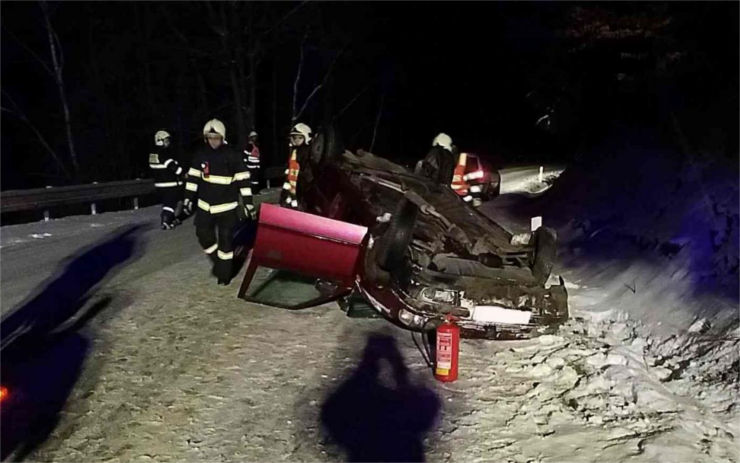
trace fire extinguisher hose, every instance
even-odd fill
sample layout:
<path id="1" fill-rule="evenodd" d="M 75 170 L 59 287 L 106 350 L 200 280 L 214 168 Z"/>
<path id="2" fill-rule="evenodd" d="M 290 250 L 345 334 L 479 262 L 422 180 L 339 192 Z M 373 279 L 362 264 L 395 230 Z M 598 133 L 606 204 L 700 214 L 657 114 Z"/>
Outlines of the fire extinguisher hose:
<path id="1" fill-rule="evenodd" d="M 416 333 L 413 331 L 411 331 L 411 336 L 414 343 L 416 347 L 421 354 L 426 364 L 429 368 L 433 368 L 433 366 L 427 348 L 427 344 L 424 338 L 425 334 L 423 333 L 421 334 L 422 338 L 422 343 L 423 347 L 419 345 L 415 336 Z"/>
<path id="2" fill-rule="evenodd" d="M 411 335 L 415 345 L 422 355 L 423 358 L 428 367 L 434 368 L 431 347 L 428 342 L 427 336 L 426 325 L 435 320 L 434 317 L 426 320 L 422 326 L 421 335 L 422 342 L 422 346 L 419 346 L 415 336 L 415 332 L 411 330 Z"/>

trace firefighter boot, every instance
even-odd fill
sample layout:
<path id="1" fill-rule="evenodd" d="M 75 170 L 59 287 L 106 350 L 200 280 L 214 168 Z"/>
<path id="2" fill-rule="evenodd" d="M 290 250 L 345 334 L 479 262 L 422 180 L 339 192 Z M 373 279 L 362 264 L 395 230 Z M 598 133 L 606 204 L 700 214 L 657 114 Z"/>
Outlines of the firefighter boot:
<path id="1" fill-rule="evenodd" d="M 163 207 L 161 214 L 161 229 L 166 230 L 173 229 L 176 225 L 175 221 L 176 219 L 174 213 L 174 209 L 167 207 Z"/>

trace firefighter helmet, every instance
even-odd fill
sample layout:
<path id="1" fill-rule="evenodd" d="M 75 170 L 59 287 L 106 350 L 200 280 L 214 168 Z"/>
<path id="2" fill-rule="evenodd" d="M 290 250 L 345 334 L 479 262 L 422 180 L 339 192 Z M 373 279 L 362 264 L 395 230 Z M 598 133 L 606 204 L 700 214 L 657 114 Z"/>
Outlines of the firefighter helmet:
<path id="1" fill-rule="evenodd" d="M 221 136 L 225 140 L 225 136 L 226 130 L 224 124 L 220 120 L 216 119 L 210 119 L 205 125 L 203 129 L 203 134 L 205 138 L 209 134 L 217 134 Z"/>
<path id="2" fill-rule="evenodd" d="M 440 146 L 448 151 L 452 151 L 452 140 L 450 136 L 444 133 L 440 133 L 433 139 L 433 146 Z"/>
<path id="3" fill-rule="evenodd" d="M 248 138 L 257 137 L 258 135 L 258 133 L 254 130 L 249 133 Z"/>
<path id="4" fill-rule="evenodd" d="M 307 125 L 303 123 L 298 123 L 291 129 L 290 135 L 300 135 L 304 137 L 306 145 L 310 142 L 311 138 L 311 128 Z"/>
<path id="5" fill-rule="evenodd" d="M 165 146 L 169 143 L 165 142 L 172 136 L 166 131 L 164 130 L 160 130 L 155 133 L 154 139 L 156 147 L 157 146 Z"/>

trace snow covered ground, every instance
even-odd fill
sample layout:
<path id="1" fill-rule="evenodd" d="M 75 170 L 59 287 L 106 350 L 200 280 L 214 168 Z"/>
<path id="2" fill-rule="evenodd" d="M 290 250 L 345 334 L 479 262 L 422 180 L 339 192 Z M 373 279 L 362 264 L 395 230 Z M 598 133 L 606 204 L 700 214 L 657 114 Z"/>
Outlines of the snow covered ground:
<path id="1" fill-rule="evenodd" d="M 542 166 L 542 177 L 540 177 L 539 166 L 526 166 L 520 167 L 502 169 L 499 171 L 500 175 L 500 194 L 508 194 L 515 193 L 527 196 L 536 196 L 541 194 L 548 190 L 559 176 L 565 169 L 563 166 Z"/>
<path id="2" fill-rule="evenodd" d="M 557 273 L 565 277 L 569 290 L 572 319 L 555 334 L 520 342 L 461 341 L 460 380 L 449 385 L 435 382 L 408 333 L 380 319 L 350 319 L 333 304 L 295 312 L 246 303 L 235 297 L 241 275 L 228 287 L 218 287 L 208 273 L 208 262 L 199 252 L 191 222 L 171 232 L 147 229 L 136 236 L 143 252 L 122 263 L 122 268 L 91 287 L 83 306 L 103 306 L 78 332 L 88 344 L 78 376 L 49 437 L 26 457 L 33 461 L 341 461 L 347 458 L 336 430 L 321 427 L 322 410 L 338 390 L 352 390 L 354 377 L 377 383 L 376 389 L 358 388 L 356 402 L 345 403 L 347 427 L 361 428 L 373 408 L 383 419 L 384 434 L 371 436 L 379 447 L 403 438 L 422 442 L 427 461 L 585 461 L 740 461 L 738 402 L 739 331 L 731 316 L 738 308 L 725 298 L 694 294 L 678 260 L 670 263 L 636 260 L 593 260 L 586 247 L 564 245 Z M 156 208 L 2 228 L 3 313 L 11 312 L 28 293 L 53 290 L 54 269 L 64 255 L 79 253 L 123 223 L 157 223 Z M 409 374 L 409 384 L 400 384 L 387 362 L 375 374 L 360 376 L 364 348 L 378 334 L 394 340 Z M 505 195 L 484 206 L 483 211 L 515 231 L 529 226 L 522 195 Z M 440 405 L 425 435 L 406 436 L 399 415 L 415 412 L 408 391 Z M 45 368 L 42 355 L 36 367 Z"/>

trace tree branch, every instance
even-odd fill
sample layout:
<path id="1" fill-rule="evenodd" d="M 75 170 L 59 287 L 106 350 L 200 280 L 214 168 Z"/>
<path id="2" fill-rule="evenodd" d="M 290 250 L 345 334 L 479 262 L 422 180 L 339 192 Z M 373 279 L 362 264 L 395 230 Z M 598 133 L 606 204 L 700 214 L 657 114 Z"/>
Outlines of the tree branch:
<path id="1" fill-rule="evenodd" d="M 294 115 L 293 119 L 294 123 L 302 114 L 315 94 L 326 84 L 329 78 L 333 71 L 335 65 L 338 59 L 343 53 L 347 46 L 346 44 L 334 57 L 327 70 L 321 83 L 316 86 L 306 99 L 299 112 L 299 113 Z M 301 56 L 301 64 L 303 60 L 303 56 Z M 295 99 L 296 93 L 294 93 L 294 103 Z"/>
<path id="2" fill-rule="evenodd" d="M 307 98 L 298 113 L 294 115 L 293 120 L 294 122 L 300 117 L 307 107 L 313 96 L 323 87 L 323 83 L 316 86 L 311 93 Z"/>
<path id="3" fill-rule="evenodd" d="M 19 108 L 17 104 L 7 92 L 3 91 L 1 92 L 11 103 L 15 109 L 13 110 L 1 106 L 0 109 L 13 115 L 26 124 L 34 133 L 43 147 L 48 151 L 59 167 L 61 171 L 65 174 L 68 179 L 72 178 L 61 160 L 53 149 L 52 149 L 43 136 L 35 126 Z"/>
<path id="4" fill-rule="evenodd" d="M 366 85 L 361 91 L 357 93 L 353 99 L 349 101 L 349 103 L 343 107 L 333 119 L 335 119 L 335 120 L 340 117 L 344 112 L 356 102 L 356 100 L 370 88 L 370 85 Z"/>
<path id="5" fill-rule="evenodd" d="M 308 3 L 308 0 L 305 0 L 298 5 L 290 11 L 273 25 L 273 26 L 269 28 L 261 34 L 261 38 L 262 37 L 266 36 L 279 26 L 297 11 L 303 7 L 304 5 Z"/>
<path id="6" fill-rule="evenodd" d="M 60 40 L 55 30 L 52 29 L 53 38 L 56 43 L 56 49 L 55 47 L 56 52 L 59 62 L 59 66 L 60 70 L 63 70 L 65 62 L 64 55 Z"/>
<path id="7" fill-rule="evenodd" d="M 54 73 L 44 60 L 41 58 L 31 49 L 23 42 L 13 33 L 3 25 L 2 27 L 14 40 L 40 64 L 49 75 L 53 77 Z"/>
<path id="8" fill-rule="evenodd" d="M 377 132 L 380 120 L 382 115 L 384 104 L 385 93 L 381 94 L 381 99 L 379 107 L 374 126 L 373 135 L 370 147 L 370 152 L 373 152 L 373 150 L 376 139 Z"/>
<path id="9" fill-rule="evenodd" d="M 305 33 L 300 46 L 300 52 L 299 63 L 294 82 L 293 89 L 292 117 L 291 119 L 293 123 L 300 116 L 296 114 L 297 97 L 299 81 L 300 81 L 301 74 L 304 61 L 304 46 L 306 41 L 308 37 L 308 29 Z"/>
<path id="10" fill-rule="evenodd" d="M 57 52 L 57 47 L 54 38 L 56 34 L 53 28 L 49 17 L 48 6 L 45 0 L 41 0 L 39 4 L 42 11 L 46 27 L 52 61 L 54 68 L 54 75 L 57 85 L 64 115 L 66 132 L 71 162 L 75 175 L 80 174 L 80 167 L 77 158 L 71 127 L 71 121 L 69 109 L 67 102 L 63 79 L 62 69 L 59 62 L 58 57 L 62 52 L 60 48 Z"/>

